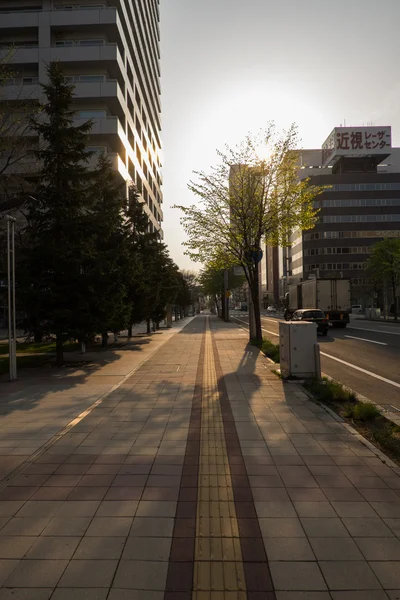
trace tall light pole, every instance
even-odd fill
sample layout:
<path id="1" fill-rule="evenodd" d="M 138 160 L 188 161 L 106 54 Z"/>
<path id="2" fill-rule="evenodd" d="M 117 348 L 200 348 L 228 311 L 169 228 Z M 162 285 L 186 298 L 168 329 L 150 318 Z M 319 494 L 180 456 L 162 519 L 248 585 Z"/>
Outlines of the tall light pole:
<path id="1" fill-rule="evenodd" d="M 10 215 L 6 215 L 5 218 L 7 222 L 7 259 L 8 281 L 8 327 L 9 349 L 9 378 L 11 382 L 17 379 L 16 343 L 16 310 L 15 287 L 15 225 L 16 219 Z"/>

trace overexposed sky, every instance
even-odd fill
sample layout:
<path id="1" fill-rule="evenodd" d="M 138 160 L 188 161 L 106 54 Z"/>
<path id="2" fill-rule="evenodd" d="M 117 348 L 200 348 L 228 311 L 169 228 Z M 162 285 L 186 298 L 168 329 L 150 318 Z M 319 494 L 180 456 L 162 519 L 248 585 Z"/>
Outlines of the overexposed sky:
<path id="1" fill-rule="evenodd" d="M 200 268 L 183 255 L 181 243 L 185 237 L 179 221 L 179 211 L 170 208 L 174 204 L 191 204 L 196 200 L 186 187 L 193 170 L 206 170 L 217 161 L 216 150 L 240 142 L 248 132 L 256 132 L 272 119 L 280 129 L 297 122 L 303 148 L 320 147 L 332 129 L 346 122 L 346 126 L 359 125 L 392 125 L 393 145 L 400 145 L 400 0 L 274 0 L 161 0 L 161 42 L 164 204 L 164 233 L 172 257 L 181 268 Z"/>

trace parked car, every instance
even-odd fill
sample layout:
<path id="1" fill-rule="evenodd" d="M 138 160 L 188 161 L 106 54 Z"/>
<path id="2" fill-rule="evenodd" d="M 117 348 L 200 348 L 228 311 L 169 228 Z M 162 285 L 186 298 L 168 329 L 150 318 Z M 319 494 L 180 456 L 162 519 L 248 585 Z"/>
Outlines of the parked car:
<path id="1" fill-rule="evenodd" d="M 267 308 L 267 312 L 272 313 L 276 313 L 276 309 L 275 306 L 268 306 Z"/>
<path id="2" fill-rule="evenodd" d="M 362 305 L 358 304 L 351 306 L 351 311 L 352 313 L 356 313 L 360 314 L 364 312 Z"/>
<path id="3" fill-rule="evenodd" d="M 303 321 L 312 322 L 316 323 L 317 327 L 317 332 L 325 336 L 328 334 L 329 323 L 323 311 L 319 309 L 301 309 L 294 312 L 291 321 Z"/>

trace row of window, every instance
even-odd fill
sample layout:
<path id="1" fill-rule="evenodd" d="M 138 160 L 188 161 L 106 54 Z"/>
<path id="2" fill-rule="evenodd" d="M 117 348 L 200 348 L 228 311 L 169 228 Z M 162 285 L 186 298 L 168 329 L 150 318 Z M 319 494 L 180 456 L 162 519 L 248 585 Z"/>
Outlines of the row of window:
<path id="1" fill-rule="evenodd" d="M 366 184 L 362 183 L 355 183 L 353 184 L 332 184 L 330 191 L 379 191 L 400 190 L 400 183 L 370 183 Z"/>
<path id="2" fill-rule="evenodd" d="M 351 283 L 354 285 L 366 285 L 370 284 L 369 279 L 363 278 L 351 278 Z"/>
<path id="3" fill-rule="evenodd" d="M 386 237 L 400 237 L 400 231 L 389 231 L 385 232 L 381 231 L 325 231 L 323 232 L 316 232 L 304 234 L 304 241 L 312 241 L 322 239 L 356 238 L 382 238 L 384 233 Z"/>
<path id="4" fill-rule="evenodd" d="M 319 248 L 315 248 L 309 249 L 304 251 L 305 256 L 323 255 L 330 254 L 369 254 L 371 251 L 371 246 L 353 246 L 349 247 L 335 247 Z"/>
<path id="5" fill-rule="evenodd" d="M 91 75 L 77 75 L 65 76 L 64 79 L 66 82 L 73 83 L 90 83 L 103 82 L 107 79 L 105 74 L 93 74 Z"/>
<path id="6" fill-rule="evenodd" d="M 352 207 L 379 206 L 377 207 L 386 206 L 400 206 L 400 198 L 389 198 L 385 199 L 346 199 L 322 200 L 321 204 L 323 208 L 340 207 Z"/>
<path id="7" fill-rule="evenodd" d="M 55 42 L 55 46 L 60 47 L 83 46 L 102 46 L 106 44 L 106 40 L 103 38 L 97 38 L 95 39 L 72 40 L 59 40 Z"/>
<path id="8" fill-rule="evenodd" d="M 337 215 L 325 216 L 321 218 L 321 223 L 342 223 L 365 222 L 400 222 L 400 214 L 368 214 L 366 215 Z"/>
<path id="9" fill-rule="evenodd" d="M 320 270 L 327 271 L 356 270 L 363 270 L 366 264 L 362 262 L 350 262 L 348 263 L 321 263 L 306 265 L 305 268 L 306 271 L 314 271 L 318 269 Z"/>

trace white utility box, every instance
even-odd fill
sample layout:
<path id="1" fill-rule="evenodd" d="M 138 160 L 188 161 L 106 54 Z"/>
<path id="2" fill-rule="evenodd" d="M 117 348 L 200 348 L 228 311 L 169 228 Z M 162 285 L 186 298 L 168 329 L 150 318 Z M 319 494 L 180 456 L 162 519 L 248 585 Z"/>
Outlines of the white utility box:
<path id="1" fill-rule="evenodd" d="M 319 377 L 317 359 L 316 361 L 317 343 L 317 327 L 316 323 L 308 322 L 279 322 L 280 348 L 280 361 L 281 373 L 283 377 L 287 377 L 292 376 L 300 378 L 308 378 Z"/>

